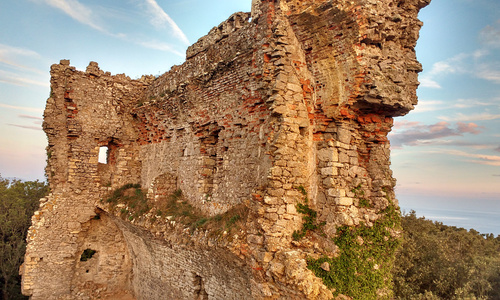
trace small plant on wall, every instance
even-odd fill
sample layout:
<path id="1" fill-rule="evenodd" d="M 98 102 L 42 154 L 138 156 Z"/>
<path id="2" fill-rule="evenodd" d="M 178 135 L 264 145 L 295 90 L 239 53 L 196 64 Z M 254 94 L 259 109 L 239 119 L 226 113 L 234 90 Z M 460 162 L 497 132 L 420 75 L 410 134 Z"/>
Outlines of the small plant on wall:
<path id="1" fill-rule="evenodd" d="M 297 241 L 306 236 L 307 232 L 316 230 L 325 225 L 325 223 L 317 223 L 317 212 L 309 207 L 309 201 L 306 190 L 303 186 L 298 186 L 296 189 L 304 196 L 303 203 L 298 203 L 296 206 L 297 211 L 303 215 L 303 222 L 301 230 L 293 232 L 292 237 L 295 241 Z"/>

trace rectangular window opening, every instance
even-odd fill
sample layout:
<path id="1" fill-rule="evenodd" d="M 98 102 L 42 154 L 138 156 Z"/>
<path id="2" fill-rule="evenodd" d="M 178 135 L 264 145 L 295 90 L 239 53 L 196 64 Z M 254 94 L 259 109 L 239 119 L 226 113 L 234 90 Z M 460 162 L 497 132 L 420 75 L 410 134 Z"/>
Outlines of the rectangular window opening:
<path id="1" fill-rule="evenodd" d="M 98 162 L 103 164 L 107 164 L 108 162 L 108 150 L 109 150 L 107 146 L 101 146 L 99 149 L 99 151 Z"/>

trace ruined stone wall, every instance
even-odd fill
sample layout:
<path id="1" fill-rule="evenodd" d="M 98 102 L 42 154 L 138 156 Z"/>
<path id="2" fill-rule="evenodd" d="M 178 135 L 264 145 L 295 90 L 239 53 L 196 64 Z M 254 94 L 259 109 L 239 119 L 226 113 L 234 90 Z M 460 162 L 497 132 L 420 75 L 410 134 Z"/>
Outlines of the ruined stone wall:
<path id="1" fill-rule="evenodd" d="M 333 241 L 342 226 L 370 228 L 385 217 L 388 207 L 398 206 L 393 191 L 395 183 L 390 170 L 390 147 L 387 139 L 394 117 L 406 114 L 416 103 L 417 73 L 422 69 L 415 56 L 414 48 L 421 23 L 417 18 L 418 10 L 428 4 L 428 0 L 339 1 L 253 0 L 252 13 L 236 13 L 188 49 L 186 62 L 157 78 L 145 76 L 134 81 L 123 75 L 110 76 L 92 62 L 85 72 L 77 71 L 66 60 L 52 67 L 51 92 L 44 115 L 44 128 L 49 139 L 47 172 L 52 192 L 35 214 L 28 238 L 28 247 L 23 271 L 23 292 L 35 299 L 86 299 L 91 298 L 158 299 L 168 297 L 175 299 L 332 299 L 334 291 L 309 269 L 307 260 L 323 257 L 338 257 L 342 251 Z M 110 196 L 125 184 L 139 184 L 145 195 L 147 210 L 136 213 L 130 203 L 112 204 Z M 199 219 L 190 226 L 174 215 L 163 215 L 161 209 L 171 199 L 200 213 Z M 297 235 L 304 227 L 304 206 L 315 213 L 314 228 Z M 107 164 L 99 163 L 97 157 L 101 146 L 108 147 Z M 390 295 L 387 285 L 383 285 L 367 297 Z M 97 251 L 89 260 L 81 261 L 86 249 Z M 129 188 L 128 193 L 141 193 L 138 188 Z M 171 197 L 182 190 L 182 200 Z M 395 226 L 390 237 L 398 237 Z"/>
<path id="2" fill-rule="evenodd" d="M 148 187 L 157 176 L 167 173 L 177 177 L 178 186 L 192 203 L 212 215 L 226 211 L 243 200 L 255 189 L 264 184 L 267 170 L 270 164 L 267 144 L 271 120 L 269 106 L 265 102 L 268 84 L 255 72 L 261 68 L 256 61 L 255 47 L 256 25 L 248 22 L 249 14 L 240 13 L 233 16 L 228 21 L 212 31 L 189 49 L 187 55 L 192 57 L 184 64 L 159 77 L 148 89 L 145 104 L 134 109 L 134 113 L 141 122 L 139 140 L 143 165 L 142 172 L 142 183 Z M 230 34 L 228 28 L 238 31 Z M 211 40 L 213 44 L 207 44 L 207 40 Z"/>

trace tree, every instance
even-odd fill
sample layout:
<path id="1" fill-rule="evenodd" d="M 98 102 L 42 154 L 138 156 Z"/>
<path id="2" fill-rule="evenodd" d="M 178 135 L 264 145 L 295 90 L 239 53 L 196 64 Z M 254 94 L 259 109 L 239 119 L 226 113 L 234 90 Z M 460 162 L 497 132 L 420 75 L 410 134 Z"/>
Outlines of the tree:
<path id="1" fill-rule="evenodd" d="M 422 218 L 417 218 L 416 213 L 413 211 L 402 217 L 402 224 L 404 231 L 404 241 L 396 259 L 396 263 L 393 272 L 395 295 L 400 299 L 500 299 L 500 255 L 500 241 L 494 238 L 492 234 L 482 235 L 473 229 L 469 231 Z"/>
<path id="2" fill-rule="evenodd" d="M 39 204 L 39 199 L 47 195 L 49 189 L 46 183 L 38 181 L 29 181 L 11 180 L 5 179 L 0 176 L 0 294 L 2 299 L 26 299 L 21 295 L 20 288 L 19 266 L 23 263 L 26 246 L 26 237 L 28 229 L 31 224 L 31 217 Z"/>

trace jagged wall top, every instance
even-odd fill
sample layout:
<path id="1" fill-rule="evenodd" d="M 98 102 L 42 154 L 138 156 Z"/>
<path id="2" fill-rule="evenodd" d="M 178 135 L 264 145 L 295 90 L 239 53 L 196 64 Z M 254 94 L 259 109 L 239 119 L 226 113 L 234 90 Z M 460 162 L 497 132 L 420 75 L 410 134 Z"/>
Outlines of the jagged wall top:
<path id="1" fill-rule="evenodd" d="M 251 16 L 250 13 L 237 12 L 230 16 L 226 21 L 222 22 L 219 26 L 212 28 L 208 34 L 202 37 L 194 44 L 188 47 L 186 54 L 187 59 L 188 59 L 205 50 L 209 46 L 214 44 L 226 37 L 231 33 L 243 27 L 247 23 Z"/>

